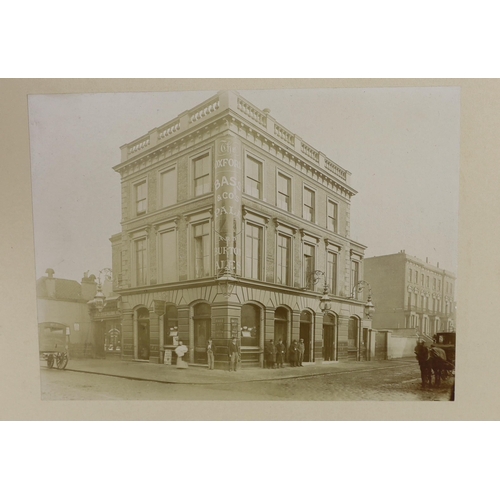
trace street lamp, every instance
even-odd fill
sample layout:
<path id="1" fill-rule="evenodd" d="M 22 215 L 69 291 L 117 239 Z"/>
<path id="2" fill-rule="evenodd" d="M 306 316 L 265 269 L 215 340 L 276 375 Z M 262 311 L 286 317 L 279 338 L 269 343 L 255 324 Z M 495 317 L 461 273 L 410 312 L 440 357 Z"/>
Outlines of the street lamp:
<path id="1" fill-rule="evenodd" d="M 372 294 L 371 285 L 367 282 L 363 280 L 359 281 L 353 286 L 351 294 L 351 299 L 355 299 L 355 292 L 360 292 L 366 287 L 368 287 L 368 299 L 365 305 L 364 310 L 365 314 L 368 319 L 372 319 L 373 314 L 375 310 L 375 308 L 372 302 Z"/>
<path id="2" fill-rule="evenodd" d="M 102 281 L 112 281 L 112 270 L 109 268 L 105 268 L 101 270 L 100 269 L 98 279 L 97 292 L 93 300 L 90 301 L 89 304 L 97 309 L 100 314 L 105 306 L 106 302 L 106 298 L 102 290 Z M 104 280 L 100 280 L 102 275 L 104 275 Z"/>
<path id="3" fill-rule="evenodd" d="M 331 309 L 332 305 L 332 300 L 329 295 L 329 288 L 326 282 L 326 274 L 324 271 L 317 270 L 310 272 L 309 280 L 309 284 L 317 284 L 321 277 L 323 277 L 324 281 L 323 294 L 320 299 L 320 307 L 321 311 L 325 314 Z"/>
<path id="4" fill-rule="evenodd" d="M 238 280 L 228 267 L 226 266 L 223 271 L 223 273 L 216 278 L 217 285 L 218 289 L 218 293 L 221 293 L 224 297 L 228 298 L 232 295 L 234 288 L 238 282 Z"/>

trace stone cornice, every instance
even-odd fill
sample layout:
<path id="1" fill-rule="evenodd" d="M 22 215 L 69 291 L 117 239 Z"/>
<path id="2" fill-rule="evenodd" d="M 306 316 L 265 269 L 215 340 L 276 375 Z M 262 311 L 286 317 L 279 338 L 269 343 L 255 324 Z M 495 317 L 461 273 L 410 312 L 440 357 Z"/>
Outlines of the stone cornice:
<path id="1" fill-rule="evenodd" d="M 244 221 L 246 219 L 248 214 L 251 214 L 260 218 L 264 220 L 266 226 L 266 228 L 271 218 L 271 216 L 247 206 L 248 205 L 242 205 L 242 213 Z"/>
<path id="2" fill-rule="evenodd" d="M 280 125 L 276 124 L 278 135 L 273 136 L 258 123 L 250 123 L 248 117 L 239 115 L 240 111 L 228 108 L 215 115 L 211 121 L 204 121 L 197 126 L 183 132 L 177 127 L 170 136 L 166 134 L 163 141 L 154 143 L 146 135 L 131 143 L 138 144 L 137 155 L 127 159 L 113 168 L 124 177 L 143 170 L 175 155 L 182 154 L 185 150 L 226 130 L 231 130 L 247 140 L 254 143 L 264 152 L 287 164 L 292 168 L 302 171 L 315 181 L 349 199 L 358 192 L 328 169 L 329 164 L 344 171 L 320 152 L 321 160 L 325 165 L 325 169 L 313 164 L 319 160 L 313 157 L 314 163 L 305 157 L 305 153 L 294 150 L 288 139 L 291 133 Z M 164 126 L 149 132 L 158 137 L 175 126 L 171 124 L 168 128 Z M 313 149 L 304 143 L 306 152 Z M 121 148 L 136 147 L 129 144 Z"/>
<path id="3" fill-rule="evenodd" d="M 285 222 L 276 217 L 272 218 L 276 228 L 277 229 L 279 229 L 279 226 L 283 226 L 292 230 L 294 235 L 295 234 L 296 234 L 299 229 L 298 227 L 294 225 L 287 222 Z"/>

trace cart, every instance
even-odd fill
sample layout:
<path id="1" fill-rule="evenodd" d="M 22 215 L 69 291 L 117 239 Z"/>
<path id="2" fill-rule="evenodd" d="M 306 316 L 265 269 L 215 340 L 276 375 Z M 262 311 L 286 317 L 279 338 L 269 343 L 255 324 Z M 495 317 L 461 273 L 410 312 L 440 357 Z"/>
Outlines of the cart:
<path id="1" fill-rule="evenodd" d="M 57 368 L 61 370 L 66 368 L 69 359 L 68 352 L 69 327 L 65 325 L 57 323 L 43 323 L 39 325 L 39 339 L 40 359 L 46 361 L 48 369 L 53 368 L 55 363 Z"/>
<path id="2" fill-rule="evenodd" d="M 455 362 L 456 340 L 456 332 L 438 332 L 434 337 L 435 342 L 434 345 L 445 351 L 446 355 L 446 362 L 447 369 L 443 371 L 442 375 L 445 375 L 441 378 L 445 379 L 449 376 L 455 374 Z"/>

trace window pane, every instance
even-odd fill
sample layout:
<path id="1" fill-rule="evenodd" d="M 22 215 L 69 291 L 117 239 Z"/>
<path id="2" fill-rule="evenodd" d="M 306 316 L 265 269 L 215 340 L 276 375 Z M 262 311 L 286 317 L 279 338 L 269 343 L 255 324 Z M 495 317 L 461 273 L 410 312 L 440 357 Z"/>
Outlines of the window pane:
<path id="1" fill-rule="evenodd" d="M 259 346 L 260 328 L 260 308 L 251 304 L 244 304 L 241 309 L 241 324 L 243 331 L 241 339 L 241 346 Z"/>
<path id="2" fill-rule="evenodd" d="M 260 279 L 261 269 L 261 254 L 262 232 L 262 228 L 249 224 L 248 223 L 246 230 L 245 260 L 245 275 L 250 278 L 256 279 Z"/>
<path id="3" fill-rule="evenodd" d="M 245 165 L 245 192 L 250 195 L 259 198 L 261 197 L 261 179 L 262 163 L 255 160 L 247 155 Z"/>
<path id="4" fill-rule="evenodd" d="M 161 233 L 161 243 L 162 273 L 162 282 L 165 283 L 176 281 L 177 276 L 176 267 L 176 231 L 169 231 L 167 232 Z"/>
<path id="5" fill-rule="evenodd" d="M 285 210 L 289 211 L 290 182 L 290 179 L 278 173 L 278 183 L 277 202 L 277 206 Z"/>
<path id="6" fill-rule="evenodd" d="M 304 196 L 303 211 L 303 215 L 304 219 L 310 221 L 314 222 L 314 192 L 304 187 Z"/>
<path id="7" fill-rule="evenodd" d="M 328 217 L 327 219 L 328 229 L 334 232 L 337 232 L 337 204 L 329 200 L 328 205 Z"/>
<path id="8" fill-rule="evenodd" d="M 354 288 L 355 286 L 359 281 L 359 262 L 355 261 L 352 261 L 351 287 Z M 358 291 L 356 287 L 354 290 L 354 298 L 358 298 Z"/>
<path id="9" fill-rule="evenodd" d="M 277 266 L 277 282 L 286 285 L 290 285 L 290 238 L 279 234 L 278 239 Z"/>
<path id="10" fill-rule="evenodd" d="M 210 270 L 210 244 L 209 223 L 207 222 L 194 226 L 194 231 L 195 239 L 194 243 L 195 277 L 200 278 L 209 276 Z"/>
<path id="11" fill-rule="evenodd" d="M 145 181 L 135 186 L 136 196 L 136 213 L 138 214 L 142 213 L 146 211 L 147 204 L 146 189 L 146 183 Z"/>
<path id="12" fill-rule="evenodd" d="M 337 291 L 337 254 L 330 252 L 328 254 L 328 277 L 330 288 L 330 292 L 335 295 Z"/>
<path id="13" fill-rule="evenodd" d="M 314 256 L 314 248 L 312 245 L 304 244 L 304 261 L 303 263 L 304 267 L 304 271 L 303 282 L 305 287 L 310 288 L 312 287 L 312 274 L 315 269 Z"/>
<path id="14" fill-rule="evenodd" d="M 177 203 L 177 174 L 176 169 L 172 169 L 168 171 L 161 174 L 162 201 L 162 206 L 164 207 L 172 205 Z"/>
<path id="15" fill-rule="evenodd" d="M 193 159 L 194 169 L 194 182 L 195 196 L 197 196 L 208 193 L 211 189 L 210 182 L 211 165 L 209 153 L 206 154 L 194 160 Z"/>

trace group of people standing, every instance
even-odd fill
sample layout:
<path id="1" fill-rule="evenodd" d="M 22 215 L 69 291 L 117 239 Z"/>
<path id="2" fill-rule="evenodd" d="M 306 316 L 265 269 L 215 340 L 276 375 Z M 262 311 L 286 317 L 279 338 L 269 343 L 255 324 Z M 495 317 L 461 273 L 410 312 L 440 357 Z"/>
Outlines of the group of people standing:
<path id="1" fill-rule="evenodd" d="M 280 338 L 276 344 L 271 339 L 266 343 L 264 347 L 265 364 L 266 368 L 283 368 L 287 352 L 286 347 Z M 300 341 L 294 340 L 288 349 L 288 361 L 291 367 L 302 367 L 305 349 L 304 339 L 300 339 Z M 229 371 L 237 371 L 238 363 L 241 359 L 241 351 L 236 339 L 234 336 L 228 346 L 229 367 Z M 179 345 L 175 350 L 177 357 L 177 367 L 184 369 L 188 368 L 188 363 L 184 361 L 183 357 L 188 351 L 187 346 L 183 345 L 183 341 L 179 341 Z M 215 362 L 215 348 L 211 339 L 207 343 L 207 358 L 209 370 L 213 370 Z"/>
<path id="2" fill-rule="evenodd" d="M 275 345 L 274 340 L 270 340 L 265 344 L 264 349 L 265 364 L 266 368 L 283 368 L 283 364 L 285 361 L 287 351 L 281 337 Z M 294 340 L 288 349 L 288 360 L 291 367 L 302 367 L 305 349 L 304 339 L 300 339 L 300 341 Z"/>

